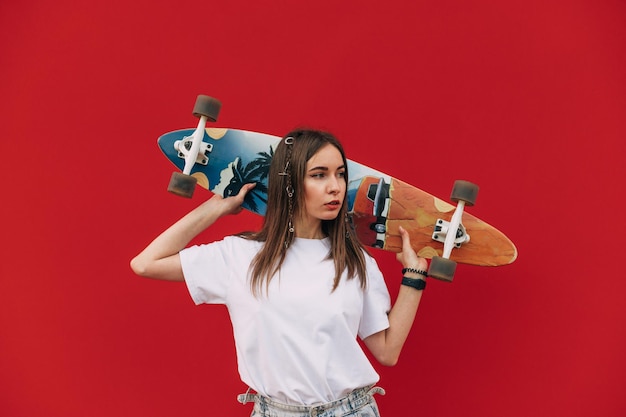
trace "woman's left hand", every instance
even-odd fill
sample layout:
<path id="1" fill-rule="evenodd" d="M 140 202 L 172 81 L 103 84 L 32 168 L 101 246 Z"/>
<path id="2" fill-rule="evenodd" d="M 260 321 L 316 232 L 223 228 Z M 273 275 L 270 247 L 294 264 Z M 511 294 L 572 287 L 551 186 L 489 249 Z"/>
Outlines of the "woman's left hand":
<path id="1" fill-rule="evenodd" d="M 397 253 L 396 257 L 398 261 L 402 264 L 404 268 L 412 268 L 426 271 L 428 268 L 428 263 L 426 259 L 418 256 L 414 249 L 412 248 L 410 240 L 410 235 L 405 229 L 400 226 L 399 230 L 402 240 L 402 252 Z"/>

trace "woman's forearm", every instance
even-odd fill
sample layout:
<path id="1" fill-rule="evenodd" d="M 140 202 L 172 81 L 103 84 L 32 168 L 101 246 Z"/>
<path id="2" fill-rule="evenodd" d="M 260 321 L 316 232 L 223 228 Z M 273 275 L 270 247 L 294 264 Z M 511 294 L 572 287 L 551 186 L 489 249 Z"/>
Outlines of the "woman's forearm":
<path id="1" fill-rule="evenodd" d="M 184 279 L 178 253 L 183 249 L 199 234 L 205 230 L 223 216 L 240 212 L 242 203 L 246 193 L 255 185 L 249 184 L 242 188 L 241 192 L 236 196 L 225 198 L 216 195 L 190 212 L 162 233 L 155 239 L 139 254 L 131 262 L 131 268 L 137 275 L 153 278 L 180 281 Z"/>

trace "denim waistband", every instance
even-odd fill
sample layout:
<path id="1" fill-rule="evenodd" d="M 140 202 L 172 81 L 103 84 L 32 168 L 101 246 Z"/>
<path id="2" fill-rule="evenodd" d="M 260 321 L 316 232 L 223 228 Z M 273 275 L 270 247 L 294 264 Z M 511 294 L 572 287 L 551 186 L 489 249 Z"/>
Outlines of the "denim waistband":
<path id="1" fill-rule="evenodd" d="M 250 390 L 244 394 L 238 395 L 237 399 L 240 403 L 245 404 L 249 402 L 255 402 L 255 409 L 263 415 L 276 415 L 294 417 L 328 417 L 337 415 L 341 415 L 352 410 L 357 410 L 373 400 L 373 395 L 378 394 L 385 395 L 385 389 L 375 386 L 367 386 L 353 391 L 344 397 L 328 403 L 310 406 L 290 405 L 280 403 L 269 398 L 256 393 L 250 393 Z M 275 412 L 272 414 L 267 413 L 271 410 Z"/>

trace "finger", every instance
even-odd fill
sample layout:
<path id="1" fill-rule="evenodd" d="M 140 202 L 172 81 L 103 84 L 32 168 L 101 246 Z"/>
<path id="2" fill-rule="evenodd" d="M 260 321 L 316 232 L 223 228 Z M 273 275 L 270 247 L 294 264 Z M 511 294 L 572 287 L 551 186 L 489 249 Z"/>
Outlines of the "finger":
<path id="1" fill-rule="evenodd" d="M 410 238 L 410 233 L 400 226 L 399 229 L 402 239 L 402 252 L 397 253 L 397 259 L 404 265 L 410 265 L 417 264 L 420 266 L 416 269 L 426 270 L 428 267 L 428 263 L 425 258 L 419 256 L 412 246 Z"/>
<path id="2" fill-rule="evenodd" d="M 404 252 L 409 249 L 412 250 L 412 248 L 410 240 L 410 234 L 401 226 L 400 225 L 399 230 L 401 235 L 403 252 Z"/>
<path id="3" fill-rule="evenodd" d="M 244 184 L 240 190 L 239 194 L 243 197 L 252 189 L 256 186 L 256 183 L 246 183 L 248 184 Z"/>
<path id="4" fill-rule="evenodd" d="M 410 248 L 410 237 L 407 231 L 401 226 L 399 226 L 399 231 L 402 242 L 402 251 L 397 253 L 396 257 L 399 262 L 404 263 L 405 258 L 406 258 L 411 255 L 407 248 Z"/>

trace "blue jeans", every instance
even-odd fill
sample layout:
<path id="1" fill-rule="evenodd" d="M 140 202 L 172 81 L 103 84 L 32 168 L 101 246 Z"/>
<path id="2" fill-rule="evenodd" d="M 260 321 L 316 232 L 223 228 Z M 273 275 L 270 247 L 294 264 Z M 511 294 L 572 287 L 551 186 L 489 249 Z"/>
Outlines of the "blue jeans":
<path id="1" fill-rule="evenodd" d="M 282 404 L 257 394 L 246 393 L 238 396 L 238 401 L 244 404 L 253 401 L 255 403 L 251 417 L 366 417 L 379 417 L 379 413 L 377 405 L 373 395 L 378 394 L 384 395 L 385 391 L 381 387 L 368 386 L 353 391 L 345 397 L 340 399 L 326 404 L 311 406 L 298 406 Z"/>

